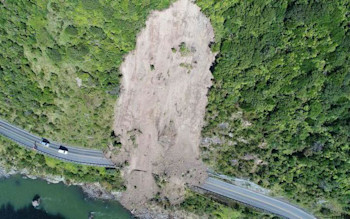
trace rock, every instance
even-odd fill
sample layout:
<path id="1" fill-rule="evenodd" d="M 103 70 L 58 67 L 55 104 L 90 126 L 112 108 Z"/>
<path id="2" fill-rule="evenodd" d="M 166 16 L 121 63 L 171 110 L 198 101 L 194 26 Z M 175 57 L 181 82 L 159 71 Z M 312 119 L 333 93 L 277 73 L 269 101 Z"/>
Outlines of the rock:
<path id="1" fill-rule="evenodd" d="M 18 172 L 22 175 L 26 175 L 25 176 L 29 175 L 29 173 L 28 169 L 24 168 L 25 169 L 22 169 Z"/>
<path id="2" fill-rule="evenodd" d="M 265 142 L 263 142 L 259 144 L 258 147 L 262 149 L 268 148 L 267 147 L 267 143 Z"/>
<path id="3" fill-rule="evenodd" d="M 66 179 L 62 176 L 52 175 L 45 175 L 47 176 L 43 177 L 48 183 L 52 183 L 54 184 L 58 183 L 66 181 L 64 180 Z"/>
<path id="4" fill-rule="evenodd" d="M 39 195 L 37 194 L 36 194 L 33 199 L 32 202 L 32 206 L 35 208 L 39 207 L 41 200 Z"/>
<path id="5" fill-rule="evenodd" d="M 110 193 L 104 189 L 101 185 L 102 184 L 96 183 L 85 183 L 80 185 L 85 193 L 91 198 L 95 198 L 107 200 L 115 200 L 115 197 Z"/>
<path id="6" fill-rule="evenodd" d="M 237 159 L 233 159 L 230 161 L 232 166 L 237 166 L 239 163 Z"/>
<path id="7" fill-rule="evenodd" d="M 113 152 L 109 151 L 105 154 L 105 157 L 110 158 L 111 158 L 112 153 Z"/>
<path id="8" fill-rule="evenodd" d="M 67 185 L 74 185 L 82 187 L 83 191 L 91 198 L 95 198 L 109 200 L 116 200 L 120 198 L 122 192 L 115 191 L 112 193 L 108 191 L 99 183 L 86 183 L 66 180 L 65 177 L 57 175 L 33 175 L 26 169 L 17 169 L 13 167 L 7 171 L 4 164 L 0 163 L 0 178 L 7 178 L 13 175 L 19 174 L 23 176 L 23 178 L 37 179 L 39 178 L 44 180 L 50 183 L 56 184 L 61 182 Z M 38 196 L 33 198 L 32 203 L 33 207 L 40 206 L 40 195 L 36 195 Z"/>
<path id="9" fill-rule="evenodd" d="M 205 137 L 201 139 L 201 145 L 207 147 L 209 146 L 211 142 L 209 137 Z"/>
<path id="10" fill-rule="evenodd" d="M 248 127 L 252 125 L 252 123 L 247 120 L 243 120 L 242 118 L 242 126 L 244 127 Z"/>
<path id="11" fill-rule="evenodd" d="M 240 159 L 242 159 L 247 161 L 256 159 L 258 157 L 256 155 L 248 154 L 247 154 Z"/>
<path id="12" fill-rule="evenodd" d="M 218 128 L 223 129 L 228 129 L 229 128 L 229 124 L 226 122 L 222 123 L 221 122 L 218 126 Z"/>
<path id="13" fill-rule="evenodd" d="M 35 209 L 36 208 L 40 205 L 40 202 L 37 200 L 33 200 L 35 201 L 32 201 L 32 205 Z"/>
<path id="14" fill-rule="evenodd" d="M 244 144 L 248 144 L 249 142 L 245 139 L 241 137 L 240 137 L 236 139 L 239 140 L 237 141 L 244 143 Z"/>
<path id="15" fill-rule="evenodd" d="M 94 212 L 89 212 L 89 214 L 88 219 L 93 219 L 94 217 Z"/>
<path id="16" fill-rule="evenodd" d="M 111 191 L 111 193 L 115 198 L 116 200 L 120 200 L 121 196 L 122 196 L 122 192 L 118 191 Z"/>
<path id="17" fill-rule="evenodd" d="M 30 179 L 35 179 L 33 180 L 37 179 L 37 177 L 33 175 L 28 175 L 26 176 Z"/>
<path id="18" fill-rule="evenodd" d="M 211 139 L 211 140 L 213 144 L 218 145 L 222 145 L 223 143 L 219 137 L 216 136 Z"/>
<path id="19" fill-rule="evenodd" d="M 3 178 L 7 178 L 11 175 L 9 174 L 8 174 L 6 170 L 1 168 L 0 169 L 0 178 L 5 177 Z"/>

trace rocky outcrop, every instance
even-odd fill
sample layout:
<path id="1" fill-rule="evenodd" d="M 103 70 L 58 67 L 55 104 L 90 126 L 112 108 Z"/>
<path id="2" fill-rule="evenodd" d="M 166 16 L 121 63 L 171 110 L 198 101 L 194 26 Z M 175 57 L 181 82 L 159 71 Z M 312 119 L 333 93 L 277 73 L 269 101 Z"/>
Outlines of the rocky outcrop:
<path id="1" fill-rule="evenodd" d="M 34 208 L 38 208 L 41 202 L 40 196 L 37 194 L 36 194 L 33 199 L 32 201 L 32 205 Z"/>

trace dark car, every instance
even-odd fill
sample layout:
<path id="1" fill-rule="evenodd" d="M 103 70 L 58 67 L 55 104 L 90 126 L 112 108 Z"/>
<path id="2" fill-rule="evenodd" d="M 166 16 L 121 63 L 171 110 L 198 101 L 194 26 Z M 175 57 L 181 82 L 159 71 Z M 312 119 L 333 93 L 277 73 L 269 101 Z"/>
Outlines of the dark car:
<path id="1" fill-rule="evenodd" d="M 49 147 L 50 143 L 47 139 L 43 138 L 42 139 L 40 143 L 44 146 L 47 147 Z"/>
<path id="2" fill-rule="evenodd" d="M 58 152 L 63 154 L 67 154 L 68 152 L 68 148 L 65 147 L 61 145 L 59 148 Z"/>

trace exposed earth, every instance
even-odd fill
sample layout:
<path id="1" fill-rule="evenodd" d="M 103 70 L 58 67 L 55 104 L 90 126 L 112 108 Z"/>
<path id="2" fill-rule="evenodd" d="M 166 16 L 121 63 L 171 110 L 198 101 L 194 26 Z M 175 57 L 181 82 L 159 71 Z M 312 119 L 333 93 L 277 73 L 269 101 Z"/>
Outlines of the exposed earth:
<path id="1" fill-rule="evenodd" d="M 207 93 L 211 83 L 212 76 L 209 70 L 215 58 L 215 54 L 211 52 L 210 45 L 214 40 L 213 29 L 209 20 L 200 12 L 200 8 L 188 0 L 181 0 L 174 3 L 168 10 L 154 12 L 150 15 L 145 27 L 138 36 L 136 50 L 127 55 L 121 67 L 122 79 L 121 95 L 116 106 L 114 129 L 115 135 L 119 137 L 122 144 L 121 150 L 112 154 L 113 161 L 123 167 L 122 173 L 125 180 L 127 189 L 122 195 L 121 203 L 128 208 L 141 210 L 147 201 L 157 196 L 159 198 L 174 204 L 182 202 L 185 190 L 185 185 L 197 185 L 203 182 L 207 178 L 206 169 L 201 160 L 199 148 L 201 131 L 207 102 Z"/>

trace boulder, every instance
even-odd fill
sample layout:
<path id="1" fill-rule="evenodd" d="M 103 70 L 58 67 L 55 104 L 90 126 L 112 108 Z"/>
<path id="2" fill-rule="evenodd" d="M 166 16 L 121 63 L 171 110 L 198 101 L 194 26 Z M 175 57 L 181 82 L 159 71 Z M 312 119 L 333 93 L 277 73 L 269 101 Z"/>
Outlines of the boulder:
<path id="1" fill-rule="evenodd" d="M 39 207 L 40 203 L 41 199 L 40 201 L 40 196 L 39 195 L 35 195 L 32 201 L 32 206 L 35 208 Z"/>

